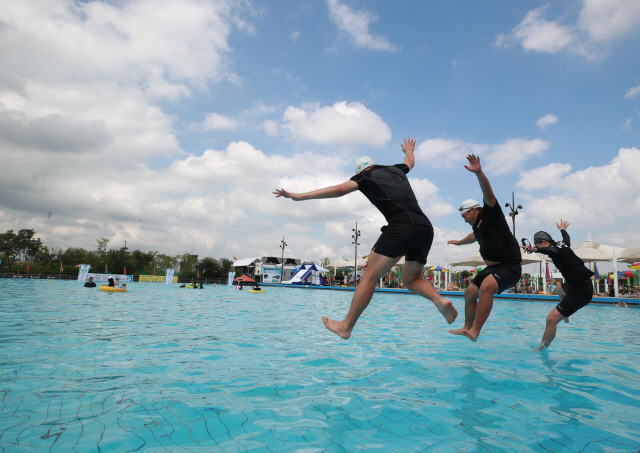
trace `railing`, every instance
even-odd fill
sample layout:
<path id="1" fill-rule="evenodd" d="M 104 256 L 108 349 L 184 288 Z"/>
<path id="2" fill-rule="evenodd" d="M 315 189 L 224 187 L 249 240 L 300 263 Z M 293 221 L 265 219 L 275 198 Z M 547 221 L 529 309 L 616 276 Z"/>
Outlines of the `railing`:
<path id="1" fill-rule="evenodd" d="M 16 273 L 10 272 L 0 272 L 0 278 L 11 279 L 11 278 L 15 279 L 19 278 L 30 279 L 65 280 L 77 280 L 78 276 L 77 274 L 52 274 L 45 272 L 16 271 Z M 178 276 L 178 283 L 189 283 L 216 284 L 227 284 L 227 278 L 188 277 L 184 277 Z M 132 275 L 134 283 L 139 281 L 139 275 Z"/>

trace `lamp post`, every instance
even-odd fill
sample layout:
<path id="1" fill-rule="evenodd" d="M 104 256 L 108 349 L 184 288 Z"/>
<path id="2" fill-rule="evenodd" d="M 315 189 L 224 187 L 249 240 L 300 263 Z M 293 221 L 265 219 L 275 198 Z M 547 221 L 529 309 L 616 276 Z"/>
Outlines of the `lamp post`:
<path id="1" fill-rule="evenodd" d="M 284 251 L 287 245 L 287 244 L 284 239 L 284 235 L 283 234 L 283 238 L 279 247 L 282 249 L 281 268 L 280 284 L 282 284 L 283 279 L 284 259 Z"/>
<path id="2" fill-rule="evenodd" d="M 520 205 L 516 206 L 515 208 L 514 193 L 513 191 L 512 193 L 512 202 L 511 204 L 507 203 L 506 202 L 505 207 L 510 208 L 511 212 L 510 211 L 509 215 L 512 219 L 513 225 L 513 234 L 515 238 L 515 218 L 518 214 L 518 210 L 524 208 Z"/>
<path id="3" fill-rule="evenodd" d="M 352 239 L 355 241 L 351 243 L 356 245 L 355 246 L 355 250 L 354 263 L 355 268 L 354 279 L 354 286 L 358 287 L 357 286 L 357 248 L 360 244 L 358 243 L 358 239 L 361 235 L 360 230 L 357 229 L 357 221 L 356 224 L 356 228 L 351 230 L 355 233 L 352 235 Z"/>

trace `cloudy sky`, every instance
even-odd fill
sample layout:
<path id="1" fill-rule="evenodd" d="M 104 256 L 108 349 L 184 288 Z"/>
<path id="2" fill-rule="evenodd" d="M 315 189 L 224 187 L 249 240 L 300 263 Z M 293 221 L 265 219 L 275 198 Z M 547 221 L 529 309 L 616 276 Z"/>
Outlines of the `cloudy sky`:
<path id="1" fill-rule="evenodd" d="M 380 0 L 321 0 L 289 2 L 258 0 L 144 0 L 126 1 L 0 0 L 0 230 L 33 228 L 48 246 L 96 247 L 96 237 L 110 237 L 111 245 L 177 254 L 194 251 L 201 256 L 240 258 L 280 253 L 279 242 L 285 235 L 288 256 L 306 259 L 352 255 L 351 232 L 357 220 L 365 253 L 373 245 L 385 220 L 358 191 L 340 199 L 296 203 L 271 195 L 276 187 L 300 192 L 343 182 L 353 175 L 355 158 L 366 154 L 382 165 L 402 162 L 402 138 L 417 137 L 416 166 L 409 175 L 421 205 L 437 229 L 430 262 L 437 264 L 471 255 L 475 247 L 446 246 L 447 239 L 460 239 L 470 231 L 455 209 L 465 198 L 482 198 L 475 176 L 463 169 L 467 152 L 479 154 L 501 204 L 511 200 L 511 191 L 523 208 L 517 219 L 517 236 L 531 236 L 539 229 L 554 231 L 560 217 L 571 220 L 570 232 L 575 245 L 590 237 L 607 245 L 640 245 L 640 3 L 636 0 L 433 2 L 391 2 Z"/>

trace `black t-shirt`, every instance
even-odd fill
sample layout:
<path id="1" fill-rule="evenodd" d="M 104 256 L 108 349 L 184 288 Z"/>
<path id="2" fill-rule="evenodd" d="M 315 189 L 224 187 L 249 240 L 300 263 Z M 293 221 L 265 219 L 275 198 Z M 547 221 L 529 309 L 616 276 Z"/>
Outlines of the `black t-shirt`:
<path id="1" fill-rule="evenodd" d="M 94 282 L 86 282 L 84 286 L 85 287 L 96 287 L 96 283 Z"/>
<path id="2" fill-rule="evenodd" d="M 589 280 L 595 274 L 584 266 L 584 262 L 580 258 L 576 256 L 574 252 L 570 247 L 570 237 L 565 230 L 560 230 L 564 241 L 555 242 L 549 247 L 536 247 L 537 251 L 549 256 L 552 260 L 554 264 L 560 271 L 567 282 L 572 282 L 581 283 Z"/>
<path id="3" fill-rule="evenodd" d="M 354 176 L 350 179 L 356 182 L 360 191 L 375 205 L 384 216 L 389 224 L 416 224 L 433 226 L 419 206 L 417 200 L 406 175 L 410 169 L 405 163 L 391 166 L 374 165 Z"/>
<path id="4" fill-rule="evenodd" d="M 517 241 L 511 232 L 502 210 L 498 201 L 496 200 L 495 205 L 491 207 L 485 203 L 482 210 L 479 214 L 475 225 L 472 227 L 475 238 L 480 246 L 480 254 L 484 260 L 505 263 L 521 263 L 522 261 L 519 245 Z"/>

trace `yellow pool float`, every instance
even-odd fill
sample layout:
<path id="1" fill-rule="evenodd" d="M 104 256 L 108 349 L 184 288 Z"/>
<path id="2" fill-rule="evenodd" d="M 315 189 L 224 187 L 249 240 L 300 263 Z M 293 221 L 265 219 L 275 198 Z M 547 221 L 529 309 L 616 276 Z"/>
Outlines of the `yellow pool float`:
<path id="1" fill-rule="evenodd" d="M 263 290 L 251 290 L 253 289 L 249 290 L 249 292 L 254 293 L 265 293 L 265 291 Z"/>
<path id="2" fill-rule="evenodd" d="M 98 288 L 102 291 L 111 292 L 120 292 L 125 293 L 127 292 L 126 288 L 118 287 L 112 287 L 105 285 L 101 286 Z"/>

